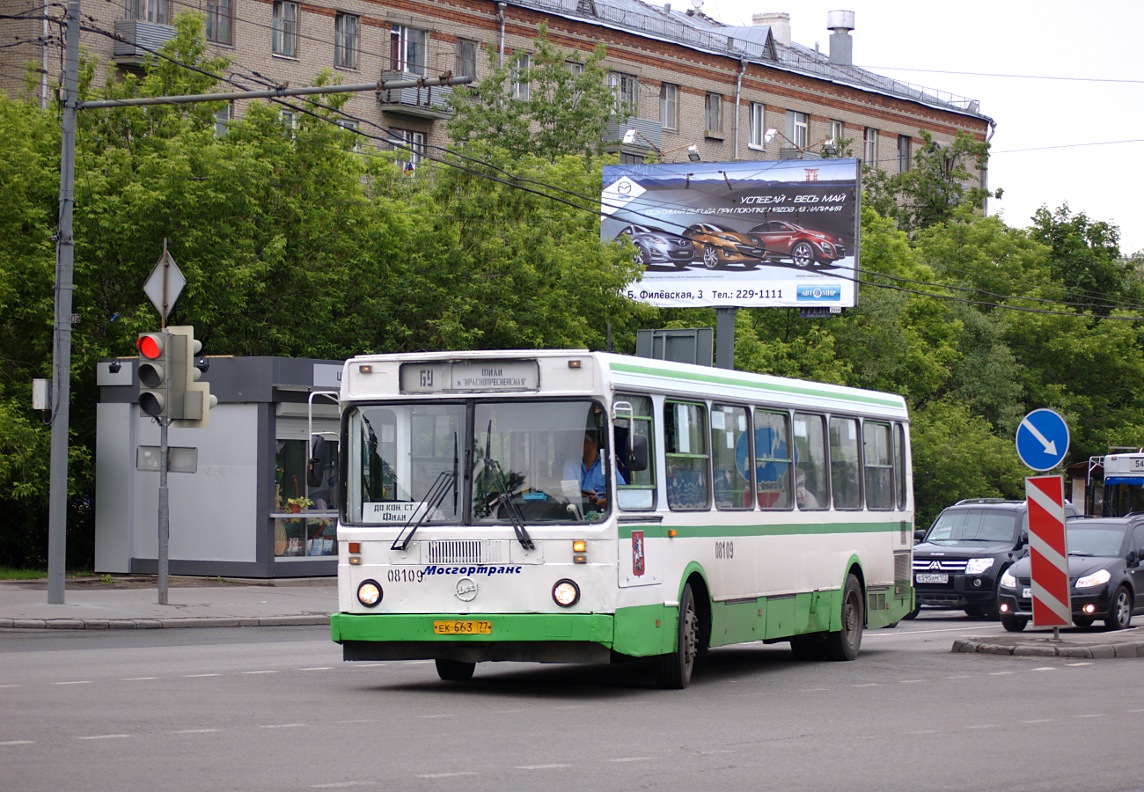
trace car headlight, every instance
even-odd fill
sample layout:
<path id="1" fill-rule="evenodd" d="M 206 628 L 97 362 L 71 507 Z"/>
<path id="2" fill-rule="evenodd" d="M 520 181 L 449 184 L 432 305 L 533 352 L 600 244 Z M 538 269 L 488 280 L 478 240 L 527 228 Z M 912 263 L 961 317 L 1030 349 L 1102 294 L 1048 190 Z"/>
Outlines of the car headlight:
<path id="1" fill-rule="evenodd" d="M 966 573 L 972 575 L 982 574 L 994 564 L 995 558 L 973 558 L 968 561 L 966 569 Z"/>
<path id="2" fill-rule="evenodd" d="M 1090 575 L 1078 579 L 1075 584 L 1075 588 L 1087 588 L 1102 585 L 1108 583 L 1111 577 L 1109 570 L 1102 569 Z"/>
<path id="3" fill-rule="evenodd" d="M 1004 588 L 1017 588 L 1017 581 L 1014 575 L 1013 575 L 1007 570 L 1002 576 L 1000 582 L 1000 586 Z"/>

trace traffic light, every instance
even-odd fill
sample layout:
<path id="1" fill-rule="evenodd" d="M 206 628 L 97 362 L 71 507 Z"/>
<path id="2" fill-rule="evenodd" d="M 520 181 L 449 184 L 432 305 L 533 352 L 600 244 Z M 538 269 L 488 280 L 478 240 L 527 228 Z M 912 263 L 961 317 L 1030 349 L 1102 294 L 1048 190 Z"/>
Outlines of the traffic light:
<path id="1" fill-rule="evenodd" d="M 217 404 L 217 397 L 210 395 L 210 386 L 208 382 L 198 382 L 203 372 L 194 364 L 202 346 L 201 342 L 194 338 L 194 326 L 172 326 L 167 329 L 173 338 L 178 337 L 184 354 L 181 361 L 179 382 L 180 386 L 179 413 L 171 412 L 172 425 L 181 428 L 206 428 L 209 424 L 209 410 Z"/>
<path id="2" fill-rule="evenodd" d="M 139 334 L 136 345 L 139 355 L 137 370 L 140 389 L 138 404 L 143 413 L 151 417 L 162 418 L 181 417 L 183 410 L 183 397 L 185 385 L 186 338 L 164 331 Z"/>

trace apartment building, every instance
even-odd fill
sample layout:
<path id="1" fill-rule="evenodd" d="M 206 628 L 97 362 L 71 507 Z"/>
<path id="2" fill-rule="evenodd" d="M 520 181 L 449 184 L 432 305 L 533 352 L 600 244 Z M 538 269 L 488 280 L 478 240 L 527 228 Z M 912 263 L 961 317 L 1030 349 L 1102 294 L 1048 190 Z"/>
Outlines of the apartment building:
<path id="1" fill-rule="evenodd" d="M 667 163 L 686 158 L 689 152 L 711 161 L 812 157 L 834 148 L 891 173 L 908 168 L 925 129 L 945 144 L 961 130 L 980 140 L 987 139 L 993 123 L 974 100 L 882 77 L 853 65 L 858 44 L 853 11 L 832 11 L 822 22 L 830 37 L 826 53 L 791 41 L 789 13 L 759 13 L 747 27 L 726 26 L 689 4 L 686 10 L 630 0 L 83 0 L 83 47 L 107 63 L 106 79 L 117 71 L 139 68 L 144 54 L 172 36 L 174 16 L 188 9 L 202 13 L 210 48 L 232 60 L 232 83 L 250 89 L 272 84 L 307 85 L 321 68 L 333 70 L 347 84 L 444 75 L 481 75 L 488 70 L 488 51 L 498 60 L 529 52 L 541 24 L 546 24 L 550 40 L 567 51 L 588 53 L 600 42 L 606 45 L 609 84 L 633 116 L 608 129 L 606 136 L 624 160 L 642 160 L 651 153 Z M 33 95 L 46 102 L 59 78 L 61 26 L 44 18 L 45 11 L 58 21 L 62 7 L 35 0 L 7 0 L 16 18 L 0 20 L 8 46 L 0 49 L 0 86 L 12 95 Z M 346 110 L 368 123 L 370 134 L 402 141 L 415 162 L 424 144 L 446 145 L 447 87 L 419 87 L 353 94 Z M 517 83 L 513 90 L 523 97 L 529 86 Z"/>

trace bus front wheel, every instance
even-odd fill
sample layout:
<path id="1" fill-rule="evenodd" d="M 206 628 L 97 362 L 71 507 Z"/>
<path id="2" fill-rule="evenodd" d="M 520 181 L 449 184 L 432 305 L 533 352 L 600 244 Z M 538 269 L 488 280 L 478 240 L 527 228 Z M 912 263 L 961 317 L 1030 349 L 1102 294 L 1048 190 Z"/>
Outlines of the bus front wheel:
<path id="1" fill-rule="evenodd" d="M 864 627 L 864 614 L 862 590 L 858 579 L 853 573 L 848 576 L 842 599 L 841 610 L 841 629 L 837 632 L 832 632 L 827 635 L 824 647 L 824 655 L 831 660 L 845 661 L 853 660 L 858 656 Z"/>
<path id="2" fill-rule="evenodd" d="M 685 584 L 680 600 L 676 647 L 675 651 L 659 656 L 656 675 L 658 686 L 667 689 L 685 689 L 689 684 L 699 650 L 700 636 L 700 619 L 693 592 L 690 584 Z"/>
<path id="3" fill-rule="evenodd" d="M 475 663 L 441 658 L 437 658 L 435 661 L 437 671 L 439 678 L 445 681 L 467 681 L 471 679 L 474 673 L 475 667 Z"/>

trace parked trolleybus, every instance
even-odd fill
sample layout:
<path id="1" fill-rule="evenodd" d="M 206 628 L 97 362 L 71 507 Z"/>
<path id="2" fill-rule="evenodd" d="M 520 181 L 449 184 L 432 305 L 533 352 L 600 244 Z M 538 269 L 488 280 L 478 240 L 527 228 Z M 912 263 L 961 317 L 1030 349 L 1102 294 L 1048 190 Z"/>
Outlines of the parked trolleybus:
<path id="1" fill-rule="evenodd" d="M 575 350 L 571 351 L 489 351 L 362 356 L 346 362 L 341 383 L 340 475 L 342 492 L 338 542 L 339 611 L 331 619 L 332 636 L 348 661 L 433 659 L 442 680 L 468 680 L 480 661 L 603 662 L 647 657 L 661 687 L 687 687 L 696 661 L 710 648 L 737 643 L 789 641 L 797 658 L 855 659 L 865 628 L 893 626 L 914 608 L 911 569 L 913 510 L 908 418 L 903 399 L 896 395 L 671 362 Z"/>

